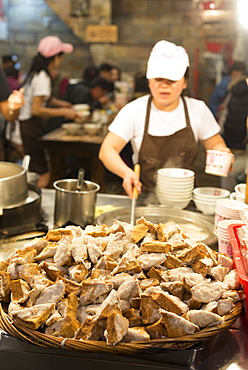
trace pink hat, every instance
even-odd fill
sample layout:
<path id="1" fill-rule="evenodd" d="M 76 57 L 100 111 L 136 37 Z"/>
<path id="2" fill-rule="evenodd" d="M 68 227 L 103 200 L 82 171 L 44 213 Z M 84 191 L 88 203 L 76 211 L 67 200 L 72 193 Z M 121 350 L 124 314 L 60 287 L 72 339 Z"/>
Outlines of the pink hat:
<path id="1" fill-rule="evenodd" d="M 62 42 L 58 37 L 54 36 L 48 36 L 41 39 L 38 46 L 38 50 L 43 57 L 48 58 L 56 55 L 62 52 L 67 53 L 72 53 L 74 48 L 72 44 L 66 43 L 62 43 Z"/>
<path id="2" fill-rule="evenodd" d="M 147 71 L 146 76 L 148 79 L 157 78 L 163 78 L 168 79 L 173 81 L 177 81 L 181 79 L 184 75 L 189 64 L 189 58 L 187 53 L 185 49 L 181 46 L 177 46 L 176 44 L 163 40 L 161 40 L 155 44 L 150 54 L 147 65 Z"/>

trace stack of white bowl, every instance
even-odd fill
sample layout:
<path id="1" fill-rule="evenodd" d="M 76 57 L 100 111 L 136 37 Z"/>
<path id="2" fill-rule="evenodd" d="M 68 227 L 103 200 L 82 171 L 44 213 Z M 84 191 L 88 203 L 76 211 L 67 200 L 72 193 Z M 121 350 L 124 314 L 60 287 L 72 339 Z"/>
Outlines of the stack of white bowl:
<path id="1" fill-rule="evenodd" d="M 173 208 L 177 208 L 182 209 L 187 207 L 192 198 L 192 193 L 194 186 L 194 179 L 195 175 L 193 171 L 181 168 L 162 168 L 157 171 L 156 194 L 159 202 L 163 205 Z"/>
<path id="2" fill-rule="evenodd" d="M 200 210 L 203 214 L 208 215 L 214 215 L 215 213 L 216 204 L 218 199 L 224 199 L 229 197 L 230 193 L 231 192 L 225 189 L 214 187 L 198 187 L 193 190 L 193 200 L 198 210 Z"/>
<path id="3" fill-rule="evenodd" d="M 241 219 L 240 215 L 240 211 L 247 207 L 245 203 L 229 199 L 219 199 L 221 200 L 217 200 L 217 202 L 215 210 L 214 231 L 214 232 L 218 237 L 218 223 L 223 220 L 239 220 Z"/>
<path id="4" fill-rule="evenodd" d="M 218 242 L 218 252 L 227 254 L 228 256 L 232 257 L 232 246 L 229 238 L 228 231 L 228 226 L 232 224 L 243 224 L 243 221 L 239 220 L 221 220 L 223 221 L 219 221 L 217 226 Z"/>

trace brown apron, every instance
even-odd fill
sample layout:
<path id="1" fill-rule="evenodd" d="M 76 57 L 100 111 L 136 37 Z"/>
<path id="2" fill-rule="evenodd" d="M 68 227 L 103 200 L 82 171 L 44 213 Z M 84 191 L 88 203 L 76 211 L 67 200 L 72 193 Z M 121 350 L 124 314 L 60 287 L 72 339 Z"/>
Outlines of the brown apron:
<path id="1" fill-rule="evenodd" d="M 182 96 L 186 121 L 186 127 L 169 136 L 152 136 L 148 133 L 149 121 L 152 98 L 150 95 L 147 105 L 144 134 L 139 153 L 139 163 L 141 167 L 141 172 L 142 192 L 147 193 L 153 190 L 156 184 L 156 173 L 159 168 L 170 168 L 168 167 L 179 168 L 194 169 L 194 162 L 196 158 L 198 150 L 198 146 L 191 127 L 187 106 L 184 98 Z"/>

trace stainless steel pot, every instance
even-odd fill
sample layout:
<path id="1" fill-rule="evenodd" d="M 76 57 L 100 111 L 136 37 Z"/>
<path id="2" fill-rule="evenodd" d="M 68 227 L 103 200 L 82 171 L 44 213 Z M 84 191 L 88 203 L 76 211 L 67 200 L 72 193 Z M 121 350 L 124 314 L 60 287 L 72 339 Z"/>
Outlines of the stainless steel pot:
<path id="1" fill-rule="evenodd" d="M 53 185 L 56 190 L 55 197 L 54 225 L 54 227 L 58 227 L 68 222 L 74 223 L 84 227 L 88 224 L 92 224 L 94 220 L 96 199 L 100 186 L 93 182 L 88 181 L 84 180 L 84 186 L 82 191 L 77 190 L 78 180 L 76 179 L 63 179 L 55 181 Z"/>
<path id="2" fill-rule="evenodd" d="M 7 162 L 0 161 L 0 208 L 5 208 L 16 204 L 24 201 L 28 196 L 27 170 L 29 162 L 29 158 L 25 158 L 25 167 L 15 163 Z"/>

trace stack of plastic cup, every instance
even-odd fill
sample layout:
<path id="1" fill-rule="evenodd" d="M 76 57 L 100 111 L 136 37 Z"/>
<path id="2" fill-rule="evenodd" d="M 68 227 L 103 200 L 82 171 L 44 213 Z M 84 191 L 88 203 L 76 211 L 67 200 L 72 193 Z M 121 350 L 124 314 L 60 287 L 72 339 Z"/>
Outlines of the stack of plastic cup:
<path id="1" fill-rule="evenodd" d="M 162 168 L 157 171 L 156 195 L 158 199 L 161 204 L 173 208 L 177 208 L 182 209 L 187 207 L 192 198 L 192 194 L 194 187 L 194 182 L 195 174 L 193 171 L 181 168 Z"/>
<path id="2" fill-rule="evenodd" d="M 232 257 L 232 248 L 227 229 L 229 225 L 234 224 L 243 224 L 243 221 L 239 219 L 237 220 L 233 219 L 231 220 L 225 220 L 219 221 L 217 226 L 218 246 L 218 252 L 227 254 L 228 256 Z"/>
<path id="3" fill-rule="evenodd" d="M 227 220 L 239 220 L 241 219 L 240 215 L 240 211 L 247 207 L 245 203 L 229 199 L 219 199 L 221 200 L 217 200 L 215 212 L 214 228 L 214 232 L 218 237 L 218 231 L 217 233 L 218 228 L 218 224 L 220 221 Z"/>

